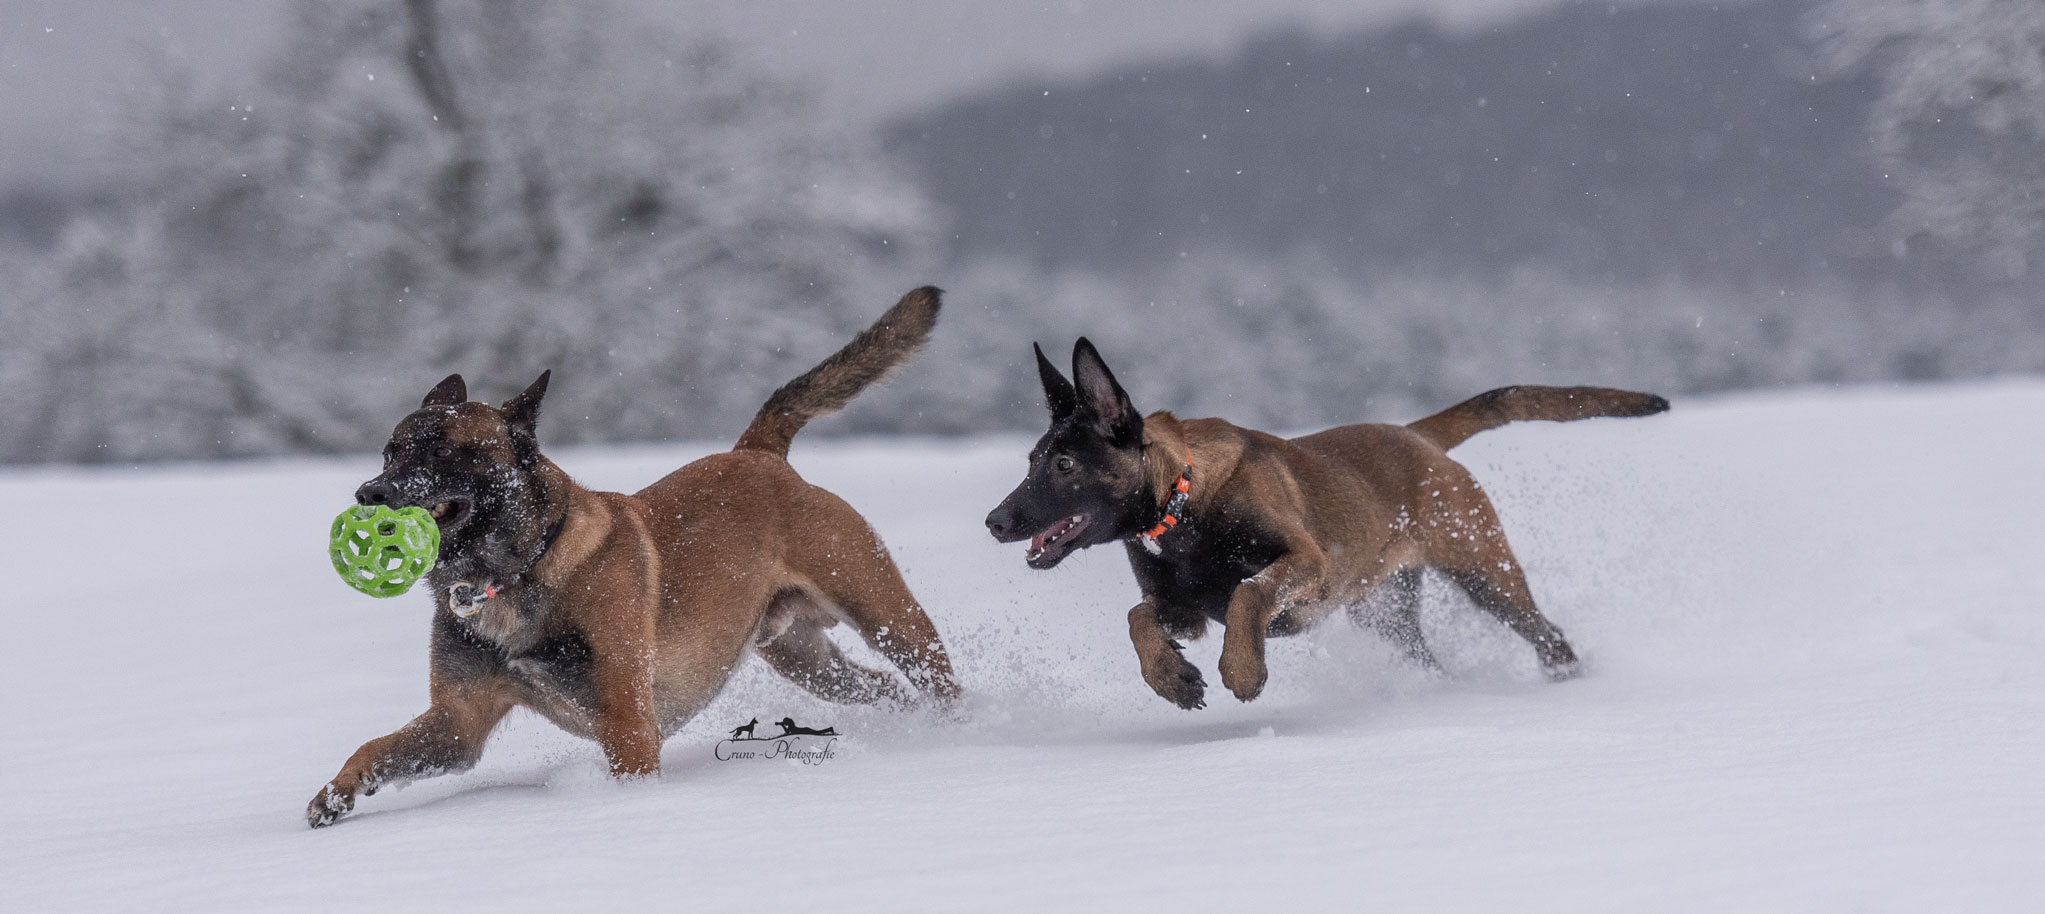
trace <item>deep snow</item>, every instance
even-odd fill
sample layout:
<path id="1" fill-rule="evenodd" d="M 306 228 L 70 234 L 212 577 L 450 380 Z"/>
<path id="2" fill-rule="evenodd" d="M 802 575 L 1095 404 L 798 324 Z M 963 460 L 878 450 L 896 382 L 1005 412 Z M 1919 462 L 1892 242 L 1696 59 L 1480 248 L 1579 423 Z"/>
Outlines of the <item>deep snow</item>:
<path id="1" fill-rule="evenodd" d="M 662 780 L 614 786 L 596 749 L 521 711 L 496 734 L 478 770 L 372 796 L 336 828 L 308 831 L 303 805 L 355 747 L 424 708 L 426 597 L 371 601 L 335 581 L 322 550 L 327 521 L 376 466 L 366 458 L 120 471 L 24 470 L 0 474 L 9 652 L 0 669 L 0 907 L 9 910 L 578 910 L 618 901 L 659 910 L 1102 910 L 1781 911 L 2045 910 L 2045 629 L 2036 577 L 2045 548 L 2045 380 L 1994 384 L 1692 399 L 1656 419 L 1517 426 L 1480 437 L 1455 452 L 1492 492 L 1542 605 L 1588 658 L 1589 675 L 1558 686 L 1541 681 L 1525 646 L 1431 584 L 1426 622 L 1452 677 L 1432 681 L 1338 617 L 1306 638 L 1273 643 L 1271 688 L 1248 706 L 1211 684 L 1209 710 L 1182 713 L 1149 693 L 1138 677 L 1122 619 L 1136 593 L 1118 549 L 1092 549 L 1043 574 L 985 536 L 979 519 L 1020 477 L 1026 439 L 799 441 L 794 465 L 867 513 L 942 630 L 973 693 L 964 723 L 823 705 L 750 663 L 706 714 L 666 744 Z M 716 762 L 711 745 L 734 724 L 789 715 L 848 734 L 826 764 Z M 586 484 L 635 489 L 710 445 L 559 452 L 555 458 Z M 1192 652 L 1215 683 L 1216 635 Z"/>

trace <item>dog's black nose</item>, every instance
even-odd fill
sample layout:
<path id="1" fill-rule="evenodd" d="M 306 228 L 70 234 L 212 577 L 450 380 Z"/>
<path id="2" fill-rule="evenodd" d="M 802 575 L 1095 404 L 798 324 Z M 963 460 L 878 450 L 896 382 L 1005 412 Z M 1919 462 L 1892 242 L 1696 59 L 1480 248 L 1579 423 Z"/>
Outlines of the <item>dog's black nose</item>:
<path id="1" fill-rule="evenodd" d="M 396 497 L 396 488 L 390 483 L 380 477 L 363 484 L 355 494 L 359 505 L 381 505 L 389 503 Z"/>
<path id="2" fill-rule="evenodd" d="M 1013 526 L 1013 521 L 1003 509 L 997 508 L 987 516 L 985 523 L 991 534 L 998 539 L 1005 537 Z"/>

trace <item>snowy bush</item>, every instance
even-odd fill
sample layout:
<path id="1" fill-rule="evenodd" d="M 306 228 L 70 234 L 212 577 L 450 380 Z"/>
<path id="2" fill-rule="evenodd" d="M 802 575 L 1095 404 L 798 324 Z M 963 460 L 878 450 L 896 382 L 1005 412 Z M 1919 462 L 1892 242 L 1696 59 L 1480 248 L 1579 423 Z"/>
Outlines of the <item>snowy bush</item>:
<path id="1" fill-rule="evenodd" d="M 1979 249 L 2012 276 L 2022 276 L 2045 235 L 2045 4 L 2034 0 L 1832 0 L 1812 12 L 1807 23 L 1824 61 L 1838 74 L 1872 67 L 1882 75 L 1884 90 L 1870 117 L 1877 159 L 1906 197 L 1886 227 L 1899 250 L 1915 234 Z"/>
<path id="2" fill-rule="evenodd" d="M 466 370 L 485 393 L 515 390 L 547 366 L 563 369 L 550 408 L 581 420 L 554 426 L 572 437 L 645 438 L 741 424 L 771 387 L 824 354 L 890 302 L 860 283 L 874 261 L 900 261 L 934 225 L 926 204 L 861 138 L 822 131 L 804 93 L 759 77 L 715 43 L 662 37 L 597 0 L 356 0 L 300 3 L 289 45 L 264 83 L 232 98 L 197 97 L 171 86 L 133 124 L 128 205 L 74 229 L 53 258 L 11 284 L 1 316 L 0 374 L 8 383 L 0 461 L 106 460 L 363 449 L 445 371 Z"/>

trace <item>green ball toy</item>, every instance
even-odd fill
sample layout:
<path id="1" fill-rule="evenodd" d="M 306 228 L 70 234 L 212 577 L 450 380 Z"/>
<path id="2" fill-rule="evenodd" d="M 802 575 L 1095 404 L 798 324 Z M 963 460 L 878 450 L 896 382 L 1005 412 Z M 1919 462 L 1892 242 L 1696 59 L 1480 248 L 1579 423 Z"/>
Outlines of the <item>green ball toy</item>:
<path id="1" fill-rule="evenodd" d="M 330 558 L 344 581 L 361 592 L 379 598 L 395 597 L 405 592 L 435 565 L 441 532 L 429 512 L 417 507 L 394 509 L 380 505 L 365 505 L 347 508 L 334 520 L 330 533 Z"/>

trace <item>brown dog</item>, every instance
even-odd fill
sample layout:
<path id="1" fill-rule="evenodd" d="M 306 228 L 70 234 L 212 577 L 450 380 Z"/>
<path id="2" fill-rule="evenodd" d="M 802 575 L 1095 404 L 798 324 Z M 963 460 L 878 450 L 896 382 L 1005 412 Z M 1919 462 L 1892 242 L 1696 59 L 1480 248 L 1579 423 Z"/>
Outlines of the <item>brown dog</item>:
<path id="1" fill-rule="evenodd" d="M 910 697 L 893 676 L 852 663 L 824 634 L 842 619 L 905 673 L 915 687 L 944 701 L 959 694 L 944 647 L 872 529 L 845 501 L 804 481 L 785 460 L 791 439 L 807 422 L 837 410 L 914 354 L 927 338 L 939 311 L 939 289 L 915 289 L 843 349 L 773 394 L 731 451 L 694 461 L 634 495 L 585 490 L 540 453 L 534 428 L 549 374 L 500 407 L 469 401 L 460 375 L 443 380 L 397 428 L 385 450 L 385 471 L 359 488 L 359 503 L 428 507 L 442 528 L 441 556 L 429 576 L 434 600 L 429 709 L 398 731 L 365 743 L 310 803 L 306 817 L 314 827 L 330 824 L 382 785 L 473 767 L 492 729 L 514 705 L 531 708 L 567 730 L 598 741 L 615 776 L 657 773 L 660 743 L 715 697 L 750 645 L 779 673 L 827 700 L 858 703 Z"/>
<path id="2" fill-rule="evenodd" d="M 1076 344 L 1070 382 L 1039 351 L 1035 353 L 1053 424 L 1032 451 L 1026 480 L 987 517 L 987 527 L 999 542 L 1032 541 L 1026 560 L 1033 568 L 1051 568 L 1076 548 L 1123 540 L 1144 598 L 1129 614 L 1130 632 L 1145 680 L 1161 696 L 1186 709 L 1203 707 L 1205 683 L 1173 638 L 1199 638 L 1210 620 L 1226 625 L 1220 667 L 1222 683 L 1242 701 L 1254 700 L 1266 683 L 1265 638 L 1297 633 L 1344 607 L 1398 644 L 1419 664 L 1436 667 L 1417 622 L 1420 573 L 1428 567 L 1439 570 L 1534 647 L 1549 676 L 1563 679 L 1575 670 L 1576 656 L 1560 630 L 1539 613 L 1490 502 L 1468 472 L 1444 452 L 1472 435 L 1514 421 L 1650 415 L 1669 408 L 1660 396 L 1595 388 L 1510 387 L 1494 390 L 1410 425 L 1350 425 L 1287 440 L 1215 419 L 1179 420 L 1167 411 L 1141 416 L 1088 340 Z M 1389 590 L 1390 608 L 1369 618 L 1361 611 L 1366 598 L 1382 585 Z"/>

